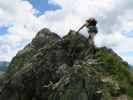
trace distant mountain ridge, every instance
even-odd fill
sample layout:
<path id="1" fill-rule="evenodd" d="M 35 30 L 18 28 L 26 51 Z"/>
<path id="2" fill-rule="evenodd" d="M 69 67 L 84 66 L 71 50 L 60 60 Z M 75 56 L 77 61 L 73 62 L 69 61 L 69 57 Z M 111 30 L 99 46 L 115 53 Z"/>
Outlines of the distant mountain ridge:
<path id="1" fill-rule="evenodd" d="M 9 64 L 9 62 L 5 61 L 0 61 L 0 72 L 4 72 L 7 71 Z"/>

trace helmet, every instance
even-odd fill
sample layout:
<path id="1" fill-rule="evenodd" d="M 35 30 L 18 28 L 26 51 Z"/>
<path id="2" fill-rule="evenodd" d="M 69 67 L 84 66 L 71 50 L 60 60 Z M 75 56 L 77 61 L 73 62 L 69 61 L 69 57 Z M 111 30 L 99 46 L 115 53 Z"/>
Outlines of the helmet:
<path id="1" fill-rule="evenodd" d="M 86 21 L 90 24 L 88 25 L 96 26 L 97 22 L 95 18 L 91 17 L 93 18 L 91 18 Z"/>

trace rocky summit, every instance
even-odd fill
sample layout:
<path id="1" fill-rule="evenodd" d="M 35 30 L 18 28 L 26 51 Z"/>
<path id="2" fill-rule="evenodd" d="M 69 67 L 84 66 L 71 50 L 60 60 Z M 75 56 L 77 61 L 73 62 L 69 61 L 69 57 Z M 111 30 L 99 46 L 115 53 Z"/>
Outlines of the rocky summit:
<path id="1" fill-rule="evenodd" d="M 105 47 L 99 48 L 93 47 L 95 46 L 90 45 L 87 38 L 80 34 L 76 34 L 76 32 L 71 30 L 68 34 L 62 38 L 55 33 L 46 28 L 45 28 L 38 32 L 36 36 L 23 50 L 19 51 L 15 57 L 12 60 L 6 73 L 0 76 L 0 100 L 133 100 L 133 75 L 127 63 L 120 58 L 114 51 Z"/>

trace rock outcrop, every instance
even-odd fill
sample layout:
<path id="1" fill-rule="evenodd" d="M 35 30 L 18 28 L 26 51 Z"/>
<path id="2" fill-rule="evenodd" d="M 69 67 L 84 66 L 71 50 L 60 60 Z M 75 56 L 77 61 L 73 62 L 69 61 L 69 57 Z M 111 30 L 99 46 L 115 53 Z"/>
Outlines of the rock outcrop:
<path id="1" fill-rule="evenodd" d="M 19 51 L 17 55 L 13 59 L 6 74 L 3 75 L 0 80 L 1 84 L 0 89 L 0 100 L 133 100 L 133 81 L 132 83 L 133 76 L 129 68 L 127 63 L 122 60 L 117 54 L 110 49 L 104 48 L 106 47 L 100 48 L 95 48 L 95 53 L 94 50 L 89 44 L 87 38 L 80 34 L 76 34 L 75 31 L 70 31 L 67 35 L 62 38 L 55 33 L 51 32 L 50 30 L 45 28 L 38 33 L 31 43 L 26 46 L 23 50 Z"/>

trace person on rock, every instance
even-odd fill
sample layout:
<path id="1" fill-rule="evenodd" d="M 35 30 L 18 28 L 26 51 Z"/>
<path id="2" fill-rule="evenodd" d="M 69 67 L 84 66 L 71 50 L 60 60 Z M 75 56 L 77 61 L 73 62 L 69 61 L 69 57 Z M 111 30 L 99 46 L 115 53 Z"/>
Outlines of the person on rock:
<path id="1" fill-rule="evenodd" d="M 95 35 L 99 32 L 98 31 L 96 24 L 97 26 L 97 22 L 95 18 L 91 18 L 87 20 L 86 20 L 85 24 L 80 28 L 78 28 L 80 29 L 76 32 L 79 33 L 79 31 L 85 27 L 87 28 L 89 35 L 89 39 L 88 37 L 89 44 L 94 46 L 94 39 Z"/>

